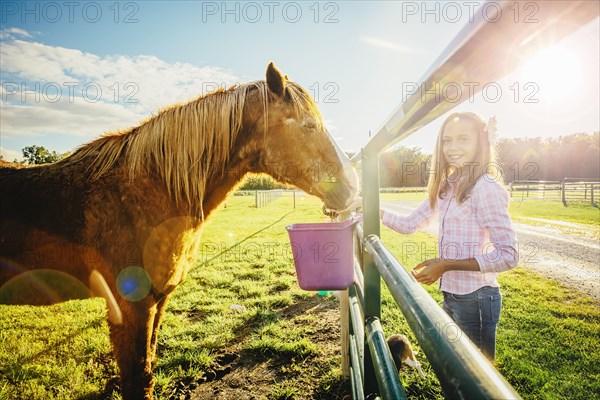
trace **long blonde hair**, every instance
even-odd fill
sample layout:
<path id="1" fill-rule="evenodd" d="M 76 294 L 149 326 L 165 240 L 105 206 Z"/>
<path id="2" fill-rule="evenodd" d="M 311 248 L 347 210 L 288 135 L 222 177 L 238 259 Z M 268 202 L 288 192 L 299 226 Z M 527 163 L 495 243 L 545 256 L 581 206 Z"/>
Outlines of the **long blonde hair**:
<path id="1" fill-rule="evenodd" d="M 463 179 L 458 182 L 456 190 L 456 198 L 459 203 L 463 203 L 480 177 L 491 171 L 492 168 L 497 168 L 496 159 L 496 149 L 494 144 L 490 142 L 486 129 L 486 121 L 478 114 L 471 112 L 456 112 L 448 116 L 442 125 L 439 132 L 434 152 L 432 156 L 428 184 L 428 197 L 431 209 L 435 208 L 438 198 L 442 198 L 449 188 L 449 177 L 454 173 L 460 173 L 454 165 L 447 163 L 443 153 L 443 132 L 448 122 L 458 119 L 467 119 L 475 122 L 477 129 L 477 147 L 478 145 L 477 157 L 474 163 L 472 171 L 467 175 L 467 179 Z M 497 174 L 496 179 L 500 179 L 501 174 Z"/>

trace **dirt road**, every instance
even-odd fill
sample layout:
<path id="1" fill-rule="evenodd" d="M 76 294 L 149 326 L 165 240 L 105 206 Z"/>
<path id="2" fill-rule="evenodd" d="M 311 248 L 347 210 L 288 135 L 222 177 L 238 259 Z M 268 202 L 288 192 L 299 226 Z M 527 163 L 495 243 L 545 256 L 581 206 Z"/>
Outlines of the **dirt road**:
<path id="1" fill-rule="evenodd" d="M 519 245 L 520 260 L 519 265 L 538 271 L 543 275 L 560 281 L 600 301 L 600 244 L 597 239 L 597 232 L 591 232 L 589 226 L 557 221 L 530 218 L 532 224 L 520 223 L 513 223 Z M 419 202 L 409 201 L 381 201 L 382 208 L 401 214 L 407 214 L 419 204 Z M 438 230 L 437 222 L 428 227 L 427 232 L 437 236 Z"/>

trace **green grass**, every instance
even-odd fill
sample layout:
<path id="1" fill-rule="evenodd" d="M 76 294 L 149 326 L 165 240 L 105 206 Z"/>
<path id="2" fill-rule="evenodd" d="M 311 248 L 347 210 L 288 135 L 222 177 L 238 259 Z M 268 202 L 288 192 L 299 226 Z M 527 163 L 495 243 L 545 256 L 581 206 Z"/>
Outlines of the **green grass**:
<path id="1" fill-rule="evenodd" d="M 116 364 L 112 358 L 110 342 L 107 335 L 108 329 L 104 316 L 104 305 L 102 301 L 96 299 L 85 301 L 72 301 L 49 307 L 0 306 L 0 388 L 0 399 L 46 399 L 51 398 L 64 399 L 91 396 L 103 391 L 116 375 Z"/>
<path id="2" fill-rule="evenodd" d="M 172 297 L 159 335 L 158 362 L 154 370 L 156 383 L 155 396 L 160 399 L 186 397 L 205 386 L 217 385 L 220 379 L 239 379 L 240 385 L 260 398 L 275 399 L 336 399 L 348 392 L 348 384 L 341 379 L 337 314 L 337 300 L 331 296 L 322 298 L 301 290 L 297 286 L 285 225 L 300 222 L 325 221 L 318 202 L 309 198 L 298 202 L 301 207 L 293 211 L 289 199 L 279 199 L 263 209 L 253 209 L 254 198 L 234 197 L 206 225 L 198 263 Z M 598 305 L 588 297 L 535 273 L 520 267 L 500 276 L 504 300 L 498 334 L 497 365 L 500 371 L 525 399 L 591 399 L 599 392 L 600 338 L 600 314 Z M 111 353 L 103 301 L 94 299 L 68 302 L 50 307 L 0 306 L 0 399 L 91 399 L 120 398 L 116 386 L 117 369 Z M 425 234 L 402 236 L 382 227 L 382 239 L 407 269 L 435 254 L 436 238 Z M 413 370 L 403 369 L 403 382 L 411 399 L 441 399 L 441 390 L 433 371 L 421 352 L 419 356 L 427 376 L 423 380 Z M 419 346 L 389 292 L 384 288 L 382 298 L 383 310 L 382 321 L 386 334 L 405 333 Z M 441 294 L 436 287 L 425 288 L 441 304 Z M 408 243 L 424 244 L 427 255 Z M 244 306 L 245 311 L 231 310 L 232 305 Z"/>
<path id="3" fill-rule="evenodd" d="M 561 202 L 555 201 L 531 200 L 523 201 L 516 199 L 510 202 L 510 213 L 513 218 L 522 220 L 525 216 L 525 221 L 532 222 L 526 218 L 535 218 L 550 219 L 588 225 L 595 226 L 600 226 L 600 210 L 588 203 L 568 203 L 567 208 Z"/>
<path id="4" fill-rule="evenodd" d="M 425 192 L 418 193 L 380 193 L 380 200 L 397 200 L 420 201 L 424 200 L 427 196 Z"/>
<path id="5" fill-rule="evenodd" d="M 572 399 L 589 399 L 600 392 L 600 347 L 599 342 L 600 314 L 597 302 L 555 281 L 544 279 L 537 273 L 521 268 L 504 275 L 500 280 L 505 298 L 499 336 L 499 369 L 522 395 L 527 398 Z"/>

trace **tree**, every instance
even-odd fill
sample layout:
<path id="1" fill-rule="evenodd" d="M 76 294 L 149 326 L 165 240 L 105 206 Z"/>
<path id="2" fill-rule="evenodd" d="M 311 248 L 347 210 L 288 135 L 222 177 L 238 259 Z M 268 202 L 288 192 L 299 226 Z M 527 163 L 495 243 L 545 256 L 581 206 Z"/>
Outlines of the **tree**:
<path id="1" fill-rule="evenodd" d="M 598 180 L 600 176 L 600 134 L 596 132 L 592 134 L 577 133 L 556 138 L 550 138 L 543 140 L 539 138 L 521 138 L 503 139 L 499 142 L 500 152 L 500 161 L 504 170 L 506 183 L 518 180 L 540 180 L 559 181 L 567 177 Z"/>
<path id="2" fill-rule="evenodd" d="M 289 185 L 285 185 L 278 182 L 270 176 L 265 174 L 250 174 L 244 178 L 244 183 L 240 186 L 239 190 L 265 190 L 284 189 L 288 189 L 291 187 Z"/>
<path id="3" fill-rule="evenodd" d="M 68 153 L 61 154 L 54 151 L 51 152 L 42 146 L 32 145 L 33 146 L 28 146 L 22 149 L 24 159 L 25 157 L 24 163 L 29 164 L 43 164 L 52 163 L 60 160 L 65 157 Z"/>
<path id="4" fill-rule="evenodd" d="M 409 147 L 400 146 L 388 152 L 383 153 L 380 157 L 380 179 L 382 187 L 407 187 L 424 186 L 427 184 L 428 176 L 427 164 L 430 160 L 430 156 L 423 154 L 419 147 L 407 148 Z"/>

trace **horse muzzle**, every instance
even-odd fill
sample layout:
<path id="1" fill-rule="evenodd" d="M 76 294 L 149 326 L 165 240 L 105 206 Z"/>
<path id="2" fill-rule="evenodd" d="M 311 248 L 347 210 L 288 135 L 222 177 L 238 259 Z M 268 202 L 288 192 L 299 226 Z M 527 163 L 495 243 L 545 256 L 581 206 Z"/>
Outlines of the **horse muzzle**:
<path id="1" fill-rule="evenodd" d="M 351 165 L 345 165 L 343 168 L 343 173 L 331 180 L 326 180 L 319 183 L 318 190 L 324 202 L 324 208 L 335 211 L 340 211 L 348 209 L 355 201 L 358 196 L 358 177 Z"/>

